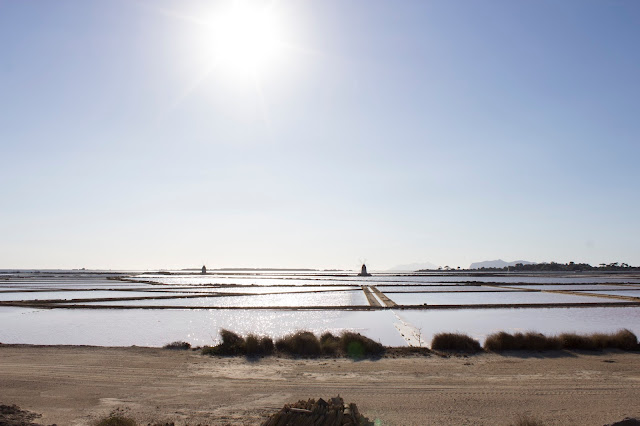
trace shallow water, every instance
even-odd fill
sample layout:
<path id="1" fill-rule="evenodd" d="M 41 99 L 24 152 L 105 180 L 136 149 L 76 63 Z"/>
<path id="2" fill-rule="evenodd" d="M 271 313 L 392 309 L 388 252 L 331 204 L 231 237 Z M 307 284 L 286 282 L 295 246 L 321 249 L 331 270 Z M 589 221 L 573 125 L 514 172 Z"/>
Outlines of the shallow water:
<path id="1" fill-rule="evenodd" d="M 640 280 L 638 276 L 552 275 L 491 275 L 485 276 L 457 275 L 410 276 L 338 277 L 325 273 L 302 273 L 230 274 L 224 275 L 138 276 L 140 280 L 153 280 L 162 284 L 107 280 L 102 276 L 58 274 L 54 277 L 18 277 L 7 275 L 0 282 L 0 289 L 12 290 L 0 294 L 0 300 L 15 300 L 129 297 L 153 297 L 191 295 L 202 292 L 204 297 L 130 301 L 86 302 L 93 307 L 103 305 L 105 309 L 31 309 L 0 306 L 0 342 L 11 343 L 123 345 L 162 345 L 174 340 L 184 340 L 197 345 L 214 343 L 221 327 L 244 334 L 251 332 L 279 336 L 301 329 L 308 329 L 318 333 L 325 331 L 355 330 L 389 345 L 429 341 L 432 334 L 439 331 L 463 331 L 480 338 L 495 330 L 533 329 L 548 333 L 571 331 L 612 331 L 624 327 L 640 333 L 640 308 L 615 306 L 620 300 L 592 296 L 523 291 L 528 289 L 584 291 L 605 295 L 640 296 Z M 560 303 L 606 302 L 612 307 L 592 308 L 471 309 L 437 310 L 344 311 L 325 309 L 320 311 L 274 310 L 231 310 L 224 307 L 287 306 L 326 306 L 368 305 L 360 285 L 375 285 L 397 304 L 452 304 L 470 307 L 477 304 Z M 474 285 L 475 282 L 498 283 L 521 288 L 517 290 L 498 287 Z M 110 305 L 144 306 L 152 309 L 106 309 Z M 214 284 L 257 284 L 252 287 L 205 287 Z M 251 293 L 256 295 L 213 297 L 211 293 Z M 153 306 L 189 306 L 195 309 L 153 309 Z M 43 289 L 38 292 L 17 292 L 21 289 Z M 204 306 L 216 306 L 222 309 L 197 309 Z M 409 335 L 419 333 L 423 338 L 416 340 Z M 50 291 L 61 288 L 74 290 L 61 292 Z M 634 285 L 614 285 L 620 283 L 638 282 Z"/>
<path id="2" fill-rule="evenodd" d="M 303 329 L 319 334 L 326 331 L 338 333 L 344 330 L 356 331 L 386 345 L 399 346 L 406 344 L 393 325 L 396 319 L 390 311 L 359 312 L 355 311 L 283 311 L 261 310 L 246 311 L 226 310 L 70 310 L 63 309 L 49 310 L 37 310 L 21 308 L 0 308 L 0 342 L 11 343 L 123 346 L 160 346 L 173 341 L 186 341 L 194 345 L 210 345 L 218 343 L 220 328 L 226 328 L 244 335 L 251 333 L 271 336 L 275 338 Z"/>
<path id="3" fill-rule="evenodd" d="M 620 301 L 616 299 L 609 299 L 602 297 L 596 297 L 536 292 L 498 292 L 496 293 L 392 293 L 386 295 L 392 300 L 400 305 L 420 305 L 424 304 L 433 305 L 465 305 L 488 304 L 542 304 L 565 303 L 614 303 Z"/>
<path id="4" fill-rule="evenodd" d="M 188 295 L 188 293 L 182 293 L 176 292 L 172 293 L 158 292 L 119 291 L 108 291 L 97 290 L 93 291 L 57 291 L 27 292 L 20 292 L 0 293 L 0 301 L 40 300 L 63 300 L 80 299 L 103 298 L 138 297 L 157 297 L 175 295 L 175 296 Z"/>
<path id="5" fill-rule="evenodd" d="M 211 307 L 277 307 L 284 306 L 288 307 L 321 306 L 345 306 L 368 305 L 367 299 L 362 290 L 353 291 L 312 293 L 302 293 L 298 292 L 287 294 L 259 294 L 248 296 L 231 296 L 166 299 L 141 300 L 125 302 L 121 301 L 109 301 L 81 303 L 85 305 L 99 305 L 103 306 L 118 305 L 147 306 L 170 306 Z"/>

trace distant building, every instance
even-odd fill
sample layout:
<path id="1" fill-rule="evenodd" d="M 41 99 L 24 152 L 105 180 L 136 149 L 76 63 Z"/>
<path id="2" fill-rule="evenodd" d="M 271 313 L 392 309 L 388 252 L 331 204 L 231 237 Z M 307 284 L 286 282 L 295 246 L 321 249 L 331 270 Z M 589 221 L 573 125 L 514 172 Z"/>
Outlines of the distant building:
<path id="1" fill-rule="evenodd" d="M 206 266 L 203 265 L 201 269 L 201 273 L 204 274 L 206 274 L 207 270 L 206 271 Z"/>
<path id="2" fill-rule="evenodd" d="M 367 269 L 365 264 L 363 264 L 361 268 L 361 272 L 357 275 L 360 276 L 371 276 L 371 274 L 367 272 Z"/>

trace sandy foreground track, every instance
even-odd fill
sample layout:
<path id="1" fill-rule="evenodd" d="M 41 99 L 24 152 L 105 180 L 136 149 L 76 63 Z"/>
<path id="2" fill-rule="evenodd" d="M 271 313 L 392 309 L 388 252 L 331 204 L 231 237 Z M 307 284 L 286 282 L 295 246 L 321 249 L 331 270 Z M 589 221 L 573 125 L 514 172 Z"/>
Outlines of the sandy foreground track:
<path id="1" fill-rule="evenodd" d="M 348 402 L 355 402 L 366 417 L 380 420 L 382 425 L 506 425 L 514 423 L 519 414 L 528 414 L 550 425 L 602 425 L 630 417 L 640 418 L 640 354 L 612 352 L 597 355 L 565 353 L 554 357 L 481 355 L 465 358 L 417 357 L 355 362 L 343 359 L 299 360 L 267 358 L 252 362 L 242 358 L 210 358 L 191 351 L 184 352 L 150 348 L 124 348 L 0 345 L 0 404 L 16 404 L 24 409 L 44 414 L 39 423 L 65 425 L 88 425 L 116 410 L 145 424 L 149 422 L 173 421 L 177 424 L 257 424 L 286 403 L 302 399 L 340 395 Z"/>

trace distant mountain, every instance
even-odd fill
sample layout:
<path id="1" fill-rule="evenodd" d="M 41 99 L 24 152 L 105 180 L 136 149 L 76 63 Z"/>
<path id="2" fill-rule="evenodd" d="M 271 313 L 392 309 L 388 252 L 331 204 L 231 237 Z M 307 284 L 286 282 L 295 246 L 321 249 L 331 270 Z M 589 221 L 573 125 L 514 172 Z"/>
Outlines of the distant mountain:
<path id="1" fill-rule="evenodd" d="M 417 263 L 413 263 L 394 266 L 393 268 L 388 269 L 388 271 L 399 272 L 411 272 L 419 270 L 430 269 L 437 269 L 437 266 L 429 262 L 419 262 Z"/>
<path id="2" fill-rule="evenodd" d="M 533 262 L 522 260 L 518 260 L 510 262 L 507 262 L 501 259 L 490 261 L 485 261 L 473 263 L 469 266 L 469 269 L 492 268 L 503 268 L 509 266 L 513 266 L 519 263 L 524 264 L 536 264 Z"/>

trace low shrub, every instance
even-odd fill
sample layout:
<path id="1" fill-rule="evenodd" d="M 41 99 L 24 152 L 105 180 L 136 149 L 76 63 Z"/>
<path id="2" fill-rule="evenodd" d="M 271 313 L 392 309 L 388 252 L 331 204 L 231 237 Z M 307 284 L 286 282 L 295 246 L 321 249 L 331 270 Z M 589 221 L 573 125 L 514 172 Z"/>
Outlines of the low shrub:
<path id="1" fill-rule="evenodd" d="M 265 355 L 270 355 L 274 353 L 275 347 L 273 340 L 269 337 L 265 336 L 260 338 L 260 345 L 263 351 L 264 356 Z"/>
<path id="2" fill-rule="evenodd" d="M 225 329 L 221 329 L 220 334 L 223 342 L 213 347 L 206 346 L 202 348 L 202 353 L 206 355 L 219 355 L 230 356 L 245 355 L 245 339 L 233 332 Z"/>
<path id="3" fill-rule="evenodd" d="M 259 339 L 256 335 L 250 334 L 249 335 L 245 337 L 245 344 L 244 346 L 245 350 L 245 354 L 250 355 L 256 355 L 260 354 L 260 341 Z"/>
<path id="4" fill-rule="evenodd" d="M 245 355 L 250 356 L 256 356 L 269 355 L 273 353 L 274 349 L 274 345 L 272 339 L 268 337 L 259 337 L 253 334 L 249 334 L 245 339 L 244 346 L 245 352 L 244 350 Z"/>
<path id="5" fill-rule="evenodd" d="M 177 350 L 188 350 L 191 348 L 191 344 L 187 342 L 181 341 L 176 341 L 167 344 L 163 347 L 164 349 Z"/>
<path id="6" fill-rule="evenodd" d="M 276 340 L 275 345 L 276 349 L 280 352 L 285 353 L 290 355 L 310 357 L 313 356 L 318 356 L 322 354 L 322 350 L 319 339 L 312 333 L 308 331 L 299 331 Z"/>
<path id="7" fill-rule="evenodd" d="M 564 349 L 583 350 L 592 350 L 615 349 L 630 351 L 634 351 L 639 349 L 638 340 L 635 334 L 627 329 L 623 329 L 611 334 L 600 333 L 596 333 L 589 335 L 579 335 L 572 333 L 564 333 L 559 336 Z"/>
<path id="8" fill-rule="evenodd" d="M 631 331 L 624 329 L 612 334 L 597 333 L 588 335 L 581 335 L 573 333 L 564 333 L 557 336 L 545 336 L 539 333 L 519 333 L 511 334 L 504 332 L 495 333 L 488 336 L 483 347 L 488 351 L 499 352 L 513 350 L 521 350 L 540 351 L 565 349 L 570 350 L 600 350 L 608 348 L 626 350 L 638 350 L 639 348 L 637 337 Z"/>
<path id="9" fill-rule="evenodd" d="M 486 339 L 484 346 L 485 350 L 489 351 L 498 352 L 514 350 L 544 351 L 551 350 L 558 350 L 562 348 L 561 340 L 555 336 L 548 337 L 540 333 L 531 332 L 510 334 L 505 332 L 500 332 L 489 335 Z"/>
<path id="10" fill-rule="evenodd" d="M 615 333 L 606 335 L 597 334 L 591 335 L 602 348 L 611 348 L 629 351 L 636 351 L 640 349 L 637 337 L 634 333 L 627 329 L 622 329 Z"/>
<path id="11" fill-rule="evenodd" d="M 320 340 L 321 349 L 323 354 L 329 356 L 333 356 L 337 355 L 340 351 L 340 338 L 336 336 L 329 332 L 326 332 L 321 335 Z"/>
<path id="12" fill-rule="evenodd" d="M 434 336 L 431 343 L 431 349 L 434 350 L 449 352 L 454 352 L 473 353 L 480 352 L 482 349 L 479 342 L 466 334 L 456 333 L 439 333 Z"/>
<path id="13" fill-rule="evenodd" d="M 385 350 L 384 346 L 378 342 L 375 341 L 358 333 L 344 331 L 340 337 L 340 343 L 343 353 L 352 358 L 360 358 L 374 356 L 379 356 L 383 354 Z"/>
<path id="14" fill-rule="evenodd" d="M 564 333 L 557 336 L 560 342 L 563 349 L 576 350 L 594 350 L 598 349 L 595 343 L 595 340 L 588 336 L 580 335 L 573 333 Z"/>

